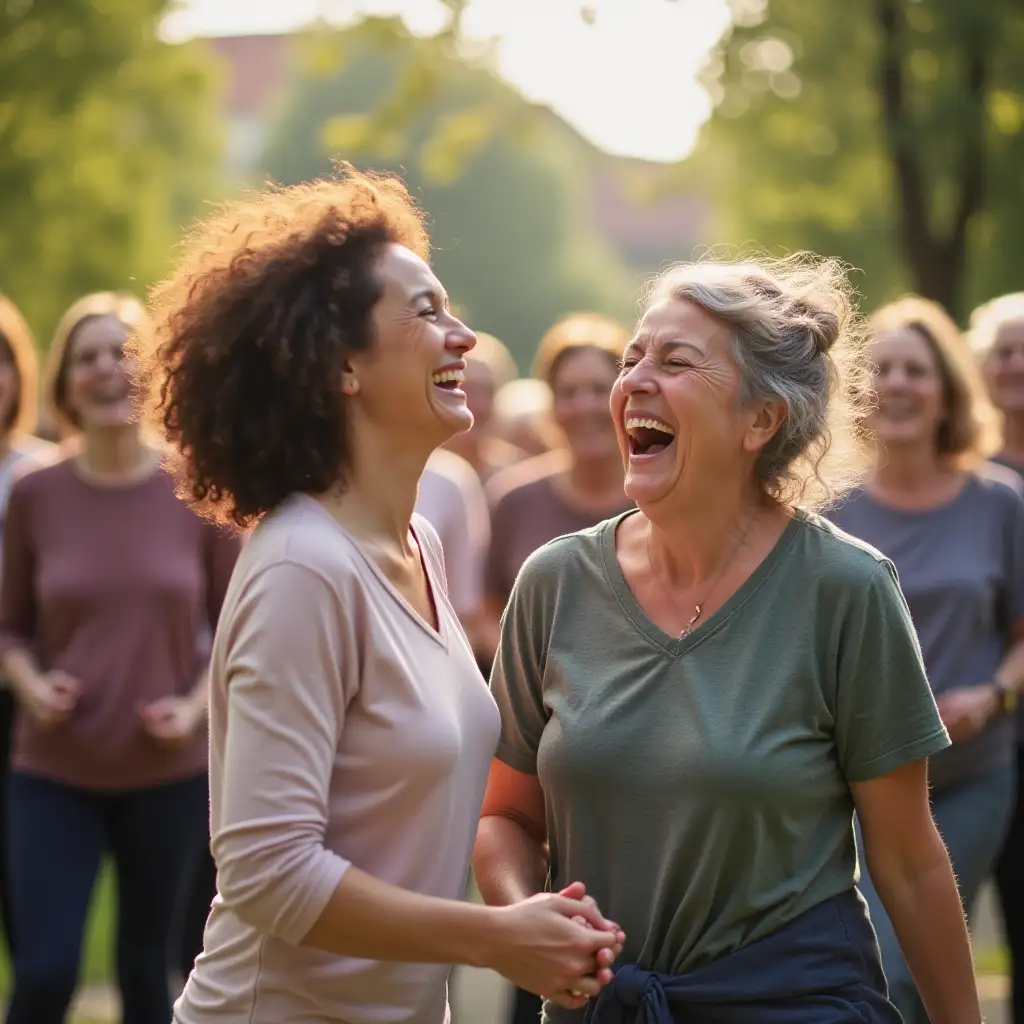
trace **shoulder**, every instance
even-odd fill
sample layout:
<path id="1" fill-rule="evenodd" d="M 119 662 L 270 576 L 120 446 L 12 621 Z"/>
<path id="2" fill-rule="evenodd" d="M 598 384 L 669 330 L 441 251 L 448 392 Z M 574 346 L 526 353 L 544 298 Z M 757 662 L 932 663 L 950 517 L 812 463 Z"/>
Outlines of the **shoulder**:
<path id="1" fill-rule="evenodd" d="M 66 455 L 44 464 L 24 457 L 16 464 L 12 486 L 11 497 L 13 501 L 43 499 L 61 492 L 74 485 L 77 479 L 73 463 L 73 456 Z"/>
<path id="2" fill-rule="evenodd" d="M 614 534 L 625 513 L 579 531 L 554 538 L 539 547 L 526 558 L 517 576 L 516 589 L 521 592 L 545 590 L 556 594 L 558 587 L 574 583 L 583 577 L 602 572 L 609 539 L 614 543 Z"/>
<path id="3" fill-rule="evenodd" d="M 796 553 L 802 564 L 802 570 L 817 580 L 820 586 L 865 589 L 884 576 L 893 576 L 895 571 L 890 559 L 872 545 L 846 531 L 829 518 L 815 513 L 801 512 L 799 523 L 799 532 Z M 849 500 L 856 500 L 852 494 Z"/>
<path id="4" fill-rule="evenodd" d="M 351 591 L 351 583 L 365 578 L 366 563 L 354 542 L 342 528 L 316 500 L 305 495 L 293 495 L 280 506 L 266 515 L 249 535 L 239 558 L 238 577 L 251 579 L 268 574 L 321 580 L 329 589 L 342 593 Z"/>
<path id="5" fill-rule="evenodd" d="M 424 475 L 437 478 L 463 490 L 476 490 L 481 486 L 476 472 L 467 460 L 452 452 L 442 449 L 438 449 L 432 454 L 425 467 Z"/>
<path id="6" fill-rule="evenodd" d="M 976 474 L 980 479 L 998 482 L 1009 488 L 1016 494 L 1024 497 L 1024 480 L 1018 470 L 998 460 L 991 460 L 982 463 L 976 470 Z"/>
<path id="7" fill-rule="evenodd" d="M 1019 515 L 1024 508 L 1024 491 L 1022 491 L 1020 479 L 1012 470 L 1006 470 L 1002 473 L 992 472 L 1004 468 L 994 464 L 986 464 L 985 468 L 980 469 L 971 476 L 968 485 L 970 489 L 965 497 L 968 501 L 991 505 L 1008 515 Z"/>
<path id="8" fill-rule="evenodd" d="M 565 470 L 566 460 L 564 453 L 556 451 L 532 457 L 497 472 L 487 483 L 487 493 L 490 503 L 494 509 L 521 505 L 553 490 L 554 479 Z"/>

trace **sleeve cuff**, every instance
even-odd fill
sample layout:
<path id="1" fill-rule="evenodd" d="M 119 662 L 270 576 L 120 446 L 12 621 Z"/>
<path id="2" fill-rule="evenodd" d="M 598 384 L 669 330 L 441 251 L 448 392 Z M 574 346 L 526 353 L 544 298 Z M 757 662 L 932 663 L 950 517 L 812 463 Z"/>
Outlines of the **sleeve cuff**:
<path id="1" fill-rule="evenodd" d="M 905 765 L 934 755 L 949 747 L 951 742 L 944 726 L 926 736 L 857 765 L 848 767 L 845 775 L 850 782 L 861 782 L 887 775 Z"/>

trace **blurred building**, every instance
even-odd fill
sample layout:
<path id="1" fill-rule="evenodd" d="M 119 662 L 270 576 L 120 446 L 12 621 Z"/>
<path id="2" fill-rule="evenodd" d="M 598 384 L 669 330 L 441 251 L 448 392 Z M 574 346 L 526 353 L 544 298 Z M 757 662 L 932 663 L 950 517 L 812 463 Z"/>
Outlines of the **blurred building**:
<path id="1" fill-rule="evenodd" d="M 707 203 L 699 196 L 676 196 L 651 201 L 649 195 L 663 169 L 645 161 L 612 156 L 598 149 L 552 112 L 566 135 L 572 138 L 590 172 L 589 197 L 594 226 L 616 247 L 625 263 L 644 272 L 687 254 L 700 239 L 707 215 Z M 293 37 L 285 34 L 212 37 L 208 42 L 226 65 L 224 99 L 227 124 L 227 171 L 232 178 L 258 172 L 272 111 L 295 70 Z"/>

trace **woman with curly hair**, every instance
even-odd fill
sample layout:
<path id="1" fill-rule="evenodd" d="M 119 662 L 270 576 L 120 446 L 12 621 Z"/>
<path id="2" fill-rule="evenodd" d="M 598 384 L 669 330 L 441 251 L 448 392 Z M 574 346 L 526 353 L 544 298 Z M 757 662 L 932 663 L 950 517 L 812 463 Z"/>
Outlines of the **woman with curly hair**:
<path id="1" fill-rule="evenodd" d="M 447 595 L 442 553 L 435 531 L 414 511 L 418 482 L 431 452 L 472 422 L 460 384 L 475 335 L 452 314 L 444 290 L 426 262 L 428 243 L 420 215 L 399 180 L 347 170 L 337 179 L 266 192 L 229 205 L 194 230 L 177 271 L 155 293 L 156 327 L 146 349 L 158 410 L 188 497 L 209 517 L 254 528 L 240 558 L 214 641 L 211 672 L 211 826 L 218 885 L 202 952 L 174 1011 L 179 1024 L 275 1024 L 282 1021 L 441 1024 L 448 1019 L 446 980 L 452 963 L 484 965 L 573 1006 L 598 990 L 620 937 L 578 886 L 497 911 L 462 901 L 484 786 L 499 727 L 498 715 Z"/>
<path id="2" fill-rule="evenodd" d="M 205 661 L 201 642 L 216 620 L 238 549 L 238 540 L 199 518 L 176 496 L 174 484 L 138 425 L 138 397 L 125 347 L 128 333 L 145 325 L 145 311 L 136 298 L 118 292 L 84 296 L 65 313 L 50 350 L 49 399 L 72 443 L 68 457 L 20 478 L 12 489 L 5 529 L 0 600 L 0 658 L 19 705 L 9 790 L 9 843 L 16 938 L 14 987 L 6 1024 L 59 1024 L 64 1021 L 76 984 L 87 911 L 102 857 L 110 854 L 118 885 L 116 962 L 125 1024 L 152 1024 L 170 1019 L 167 946 L 184 870 L 204 835 L 206 815 Z"/>
<path id="3" fill-rule="evenodd" d="M 34 340 L 27 324 L 12 301 L 0 294 L 0 536 L 10 491 L 16 477 L 51 460 L 56 450 L 54 446 L 32 435 L 36 426 L 38 365 Z M 5 940 L 10 954 L 14 950 L 13 914 L 6 854 L 6 789 L 15 707 L 13 695 L 6 680 L 0 679 L 0 912 Z"/>
<path id="4" fill-rule="evenodd" d="M 488 787 L 474 858 L 478 885 L 489 902 L 501 904 L 577 877 L 624 926 L 628 939 L 612 980 L 582 1013 L 546 1002 L 545 1022 L 741 1024 L 898 1024 L 858 881 L 853 814 L 862 820 L 868 864 L 936 1024 L 979 1024 L 981 1018 L 967 934 L 952 871 L 929 810 L 926 760 L 948 744 L 891 562 L 846 536 L 811 510 L 855 478 L 857 425 L 867 392 L 862 347 L 842 266 L 803 257 L 785 261 L 702 262 L 673 268 L 657 280 L 636 333 L 627 343 L 610 404 L 633 510 L 547 544 L 527 559 L 513 587 L 491 685 L 502 712 L 502 734 Z"/>

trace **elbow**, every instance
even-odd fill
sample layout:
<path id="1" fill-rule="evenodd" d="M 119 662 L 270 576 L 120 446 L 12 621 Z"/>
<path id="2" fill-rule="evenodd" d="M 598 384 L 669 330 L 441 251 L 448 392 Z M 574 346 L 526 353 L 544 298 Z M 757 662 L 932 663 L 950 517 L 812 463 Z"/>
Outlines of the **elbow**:
<path id="1" fill-rule="evenodd" d="M 223 837 L 215 838 L 212 846 L 217 872 L 217 891 L 223 905 L 243 923 L 262 935 L 281 940 L 291 945 L 299 945 L 319 919 L 349 864 L 319 844 L 307 843 L 290 845 L 239 843 Z"/>

